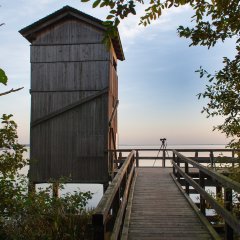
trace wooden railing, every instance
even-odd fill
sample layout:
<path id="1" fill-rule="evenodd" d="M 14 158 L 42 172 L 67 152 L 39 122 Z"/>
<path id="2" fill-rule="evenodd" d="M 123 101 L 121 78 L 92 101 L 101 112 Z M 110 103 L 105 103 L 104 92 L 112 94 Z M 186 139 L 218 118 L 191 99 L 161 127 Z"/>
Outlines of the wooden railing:
<path id="1" fill-rule="evenodd" d="M 225 239 L 230 240 L 234 239 L 234 235 L 240 235 L 240 221 L 232 213 L 233 197 L 233 192 L 240 194 L 240 183 L 236 182 L 225 176 L 204 166 L 193 160 L 184 156 L 176 150 L 173 150 L 173 173 L 178 181 L 184 178 L 185 184 L 185 191 L 188 195 L 190 191 L 190 186 L 196 190 L 200 195 L 200 209 L 203 215 L 206 215 L 206 205 L 207 203 L 221 216 L 224 221 L 225 225 Z M 205 187 L 205 181 L 209 180 L 209 179 L 215 183 L 217 191 L 217 193 L 224 193 L 224 206 L 221 205 L 216 199 L 206 192 Z M 193 169 L 198 171 L 199 177 L 197 181 L 191 177 L 191 172 Z M 182 162 L 184 166 L 180 166 Z"/>
<path id="2" fill-rule="evenodd" d="M 173 158 L 173 149 L 147 149 L 135 148 L 137 149 L 133 149 L 136 153 L 136 165 L 137 167 L 141 166 L 141 162 L 142 160 L 147 161 L 153 161 L 152 166 L 171 167 L 171 162 Z M 215 165 L 216 159 L 217 159 L 220 153 L 228 153 L 229 157 L 225 157 L 225 160 L 234 165 L 235 161 L 234 157 L 237 151 L 240 151 L 240 150 L 226 149 L 176 149 L 176 151 L 181 152 L 187 154 L 191 154 L 195 156 L 189 158 L 199 163 L 207 163 L 211 165 L 213 168 Z M 133 150 L 131 149 L 118 149 L 116 150 L 110 150 L 110 152 L 114 153 L 115 157 L 116 155 L 114 162 L 119 165 L 123 163 L 125 159 L 127 154 Z M 156 161 L 161 161 L 161 164 L 155 165 Z M 209 155 L 207 156 L 198 156 L 203 153 L 205 154 L 203 155 Z M 152 155 L 154 154 L 155 156 Z"/>
<path id="3" fill-rule="evenodd" d="M 97 240 L 112 239 L 118 239 L 121 234 L 127 203 L 128 198 L 129 194 L 129 190 L 133 179 L 135 175 L 135 162 L 136 164 L 135 155 L 135 151 L 131 151 L 111 183 L 108 187 L 101 200 L 96 208 L 95 212 L 92 217 L 93 235 L 93 239 Z"/>

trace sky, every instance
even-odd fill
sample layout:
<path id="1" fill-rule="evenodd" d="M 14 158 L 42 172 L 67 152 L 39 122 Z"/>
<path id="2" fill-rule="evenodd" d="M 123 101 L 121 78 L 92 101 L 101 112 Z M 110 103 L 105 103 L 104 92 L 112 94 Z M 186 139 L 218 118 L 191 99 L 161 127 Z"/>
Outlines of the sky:
<path id="1" fill-rule="evenodd" d="M 119 31 L 126 60 L 118 63 L 119 95 L 118 124 L 118 140 L 120 145 L 160 145 L 160 138 L 167 138 L 168 145 L 175 144 L 225 144 L 229 141 L 224 134 L 212 130 L 213 126 L 223 123 L 223 118 L 206 118 L 206 115 L 201 113 L 202 108 L 207 104 L 206 100 L 198 100 L 197 94 L 204 91 L 206 83 L 195 71 L 202 66 L 211 73 L 222 68 L 222 56 L 234 57 L 234 43 L 230 40 L 224 43 L 218 43 L 214 48 L 209 50 L 205 47 L 189 47 L 189 40 L 178 37 L 176 28 L 180 25 L 189 26 L 192 14 L 190 7 L 175 8 L 164 13 L 162 17 L 147 27 L 138 26 L 139 18 L 144 12 L 144 6 L 137 6 L 137 16 L 131 16 L 120 24 Z M 0 92 L 6 91 L 12 88 L 25 87 L 21 91 L 1 97 L 0 106 L 0 113 L 14 114 L 14 119 L 18 125 L 19 142 L 29 144 L 30 108 L 30 43 L 18 33 L 19 30 L 42 18 L 66 5 L 73 7 L 97 18 L 105 21 L 109 8 L 91 8 L 92 3 L 82 3 L 78 0 L 0 0 L 0 23 L 6 23 L 0 29 L 0 68 L 4 69 L 9 79 L 8 87 L 0 86 Z"/>

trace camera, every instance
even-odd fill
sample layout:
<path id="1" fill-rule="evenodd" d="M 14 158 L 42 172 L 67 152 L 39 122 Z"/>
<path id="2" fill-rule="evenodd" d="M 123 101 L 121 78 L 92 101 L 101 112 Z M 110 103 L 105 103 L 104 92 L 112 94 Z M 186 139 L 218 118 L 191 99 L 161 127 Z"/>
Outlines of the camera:
<path id="1" fill-rule="evenodd" d="M 161 143 L 162 141 L 162 146 L 166 146 L 166 140 L 168 139 L 164 138 L 160 138 Z"/>

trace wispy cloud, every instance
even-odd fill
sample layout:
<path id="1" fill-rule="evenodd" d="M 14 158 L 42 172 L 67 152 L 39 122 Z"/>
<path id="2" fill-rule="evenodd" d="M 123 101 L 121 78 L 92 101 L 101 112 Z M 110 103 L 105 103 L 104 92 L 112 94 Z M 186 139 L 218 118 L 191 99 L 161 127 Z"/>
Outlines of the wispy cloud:
<path id="1" fill-rule="evenodd" d="M 154 39 L 158 34 L 159 36 L 159 31 L 163 32 L 170 31 L 174 29 L 179 25 L 180 19 L 182 19 L 183 14 L 184 15 L 186 16 L 186 20 L 190 20 L 187 18 L 189 17 L 191 12 L 191 8 L 189 6 L 185 6 L 181 7 L 168 9 L 165 11 L 163 11 L 162 16 L 158 19 L 152 22 L 150 26 L 145 27 L 141 25 L 140 27 L 139 24 L 141 15 L 142 17 L 145 13 L 145 9 L 149 6 L 147 5 L 141 5 L 137 7 L 137 12 L 136 16 L 129 16 L 126 20 L 122 21 L 119 28 L 120 30 L 122 39 L 127 42 L 127 46 L 128 45 L 134 44 L 137 38 L 142 37 L 143 37 L 148 40 Z"/>

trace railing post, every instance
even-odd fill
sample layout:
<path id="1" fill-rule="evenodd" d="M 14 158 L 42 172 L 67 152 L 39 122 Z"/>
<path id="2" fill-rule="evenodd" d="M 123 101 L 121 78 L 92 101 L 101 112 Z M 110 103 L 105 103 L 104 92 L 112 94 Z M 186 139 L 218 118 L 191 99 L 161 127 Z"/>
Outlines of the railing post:
<path id="1" fill-rule="evenodd" d="M 217 183 L 216 186 L 216 197 L 222 199 L 222 186 L 221 185 Z"/>
<path id="2" fill-rule="evenodd" d="M 163 149 L 163 154 L 162 167 L 165 167 L 165 161 L 166 155 L 166 151 L 167 150 Z"/>
<path id="3" fill-rule="evenodd" d="M 93 232 L 93 240 L 104 240 L 105 232 L 105 226 L 103 220 L 103 215 L 101 214 L 93 214 L 92 218 Z"/>
<path id="4" fill-rule="evenodd" d="M 121 162 L 122 158 L 122 152 L 120 150 L 118 160 L 120 160 Z M 119 169 L 122 165 L 122 163 L 119 163 L 117 165 Z"/>
<path id="5" fill-rule="evenodd" d="M 233 149 L 232 152 L 232 159 L 233 161 L 232 164 L 233 169 L 235 165 L 234 161 L 234 158 L 235 154 Z"/>
<path id="6" fill-rule="evenodd" d="M 185 191 L 189 196 L 189 184 L 185 178 Z M 188 176 L 189 170 L 188 163 L 185 162 L 185 172 Z"/>
<path id="7" fill-rule="evenodd" d="M 215 167 L 214 166 L 214 156 L 213 151 L 210 151 L 210 156 L 211 168 Z"/>
<path id="8" fill-rule="evenodd" d="M 206 203 L 204 198 L 200 195 L 200 209 L 203 215 L 206 215 Z M 204 173 L 200 171 L 199 172 L 199 182 L 201 187 L 205 190 L 205 184 Z"/>
<path id="9" fill-rule="evenodd" d="M 177 179 L 179 183 L 180 181 L 180 174 L 178 170 L 177 172 Z M 180 168 L 180 159 L 177 155 L 177 164 Z"/>
<path id="10" fill-rule="evenodd" d="M 224 191 L 224 205 L 227 210 L 231 212 L 232 210 L 232 189 L 228 188 L 225 188 Z M 233 230 L 225 221 L 225 239 L 229 240 L 233 240 L 234 236 Z"/>
<path id="11" fill-rule="evenodd" d="M 140 151 L 136 150 L 136 167 L 139 167 L 139 152 Z"/>
<path id="12" fill-rule="evenodd" d="M 176 170 L 174 164 L 173 167 L 173 173 L 176 177 Z M 173 162 L 176 163 L 176 157 L 174 152 L 173 155 Z"/>

